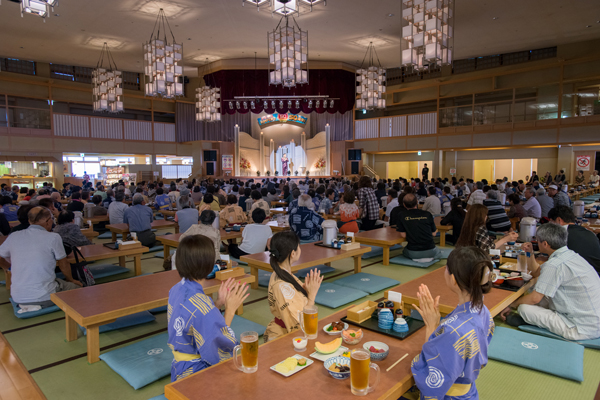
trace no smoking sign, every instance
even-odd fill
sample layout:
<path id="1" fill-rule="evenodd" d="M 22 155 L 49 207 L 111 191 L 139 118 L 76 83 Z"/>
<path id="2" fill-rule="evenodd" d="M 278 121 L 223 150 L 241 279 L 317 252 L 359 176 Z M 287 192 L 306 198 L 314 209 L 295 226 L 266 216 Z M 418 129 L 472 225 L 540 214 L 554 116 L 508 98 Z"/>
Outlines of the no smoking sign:
<path id="1" fill-rule="evenodd" d="M 576 164 L 578 169 L 586 171 L 589 170 L 590 163 L 591 161 L 591 157 L 589 156 L 577 156 Z"/>

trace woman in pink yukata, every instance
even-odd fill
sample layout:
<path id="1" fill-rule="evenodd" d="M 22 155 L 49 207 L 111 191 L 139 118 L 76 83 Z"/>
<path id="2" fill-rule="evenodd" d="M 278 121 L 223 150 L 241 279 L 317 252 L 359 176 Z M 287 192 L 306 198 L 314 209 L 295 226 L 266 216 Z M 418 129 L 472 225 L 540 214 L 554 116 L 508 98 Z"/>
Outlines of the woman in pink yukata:
<path id="1" fill-rule="evenodd" d="M 412 360 L 411 369 L 422 399 L 451 400 L 475 400 L 479 398 L 475 383 L 480 371 L 488 363 L 487 352 L 495 327 L 492 316 L 483 303 L 483 295 L 491 290 L 491 276 L 493 269 L 489 256 L 478 247 L 461 247 L 454 250 L 449 256 L 445 272 L 446 285 L 458 296 L 459 304 L 446 318 L 440 319 L 439 304 L 439 296 L 434 299 L 425 284 L 420 286 L 418 296 L 420 306 L 416 307 L 425 321 L 427 342 L 422 346 L 422 352 Z"/>

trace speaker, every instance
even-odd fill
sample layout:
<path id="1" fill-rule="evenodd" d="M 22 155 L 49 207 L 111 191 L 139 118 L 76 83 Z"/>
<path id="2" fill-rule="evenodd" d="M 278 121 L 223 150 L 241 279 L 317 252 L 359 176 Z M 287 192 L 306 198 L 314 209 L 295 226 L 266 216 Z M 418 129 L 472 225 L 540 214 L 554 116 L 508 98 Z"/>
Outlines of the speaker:
<path id="1" fill-rule="evenodd" d="M 356 161 L 352 161 L 351 164 L 351 174 L 354 175 L 358 175 L 359 173 L 359 165 L 360 163 Z"/>
<path id="2" fill-rule="evenodd" d="M 215 150 L 204 150 L 204 161 L 217 161 L 217 151 Z"/>
<path id="3" fill-rule="evenodd" d="M 215 174 L 215 163 L 213 162 L 210 162 L 206 163 L 206 172 L 207 176 L 214 176 Z"/>
<path id="4" fill-rule="evenodd" d="M 349 150 L 348 151 L 348 160 L 351 161 L 360 161 L 361 159 L 361 149 L 351 149 Z"/>

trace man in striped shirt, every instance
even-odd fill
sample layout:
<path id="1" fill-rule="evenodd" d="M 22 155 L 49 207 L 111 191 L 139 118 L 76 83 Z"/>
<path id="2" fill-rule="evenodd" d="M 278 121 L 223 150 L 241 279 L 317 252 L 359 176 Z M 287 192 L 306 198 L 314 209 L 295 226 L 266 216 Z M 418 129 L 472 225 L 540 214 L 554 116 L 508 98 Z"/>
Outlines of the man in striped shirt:
<path id="1" fill-rule="evenodd" d="M 498 192 L 490 189 L 487 193 L 487 199 L 483 201 L 483 205 L 488 208 L 488 215 L 487 228 L 492 231 L 499 232 L 508 232 L 511 228 L 511 223 L 508 217 L 504 207 L 498 200 Z"/>
<path id="2" fill-rule="evenodd" d="M 486 196 L 482 189 L 483 189 L 483 183 L 478 181 L 475 185 L 476 190 L 472 192 L 469 198 L 467 205 L 467 210 L 471 205 L 476 204 L 483 204 L 483 202 L 486 198 Z"/>

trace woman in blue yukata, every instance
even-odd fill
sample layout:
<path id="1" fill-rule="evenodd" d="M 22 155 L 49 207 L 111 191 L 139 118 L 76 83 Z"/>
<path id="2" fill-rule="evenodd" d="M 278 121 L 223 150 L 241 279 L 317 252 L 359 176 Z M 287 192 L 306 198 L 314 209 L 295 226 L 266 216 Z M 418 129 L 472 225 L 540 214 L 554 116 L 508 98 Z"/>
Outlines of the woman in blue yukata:
<path id="1" fill-rule="evenodd" d="M 413 359 L 411 369 L 422 399 L 439 400 L 475 400 L 479 398 L 475 383 L 480 371 L 487 363 L 487 350 L 493 334 L 495 326 L 489 311 L 483 304 L 483 295 L 491 290 L 492 264 L 488 255 L 477 247 L 462 247 L 454 250 L 449 256 L 445 272 L 446 285 L 459 296 L 459 305 L 448 315 L 440 321 L 439 296 L 434 299 L 426 285 L 421 285 L 418 296 L 420 307 L 417 308 L 425 322 L 427 342 L 423 345 L 422 352 Z"/>
<path id="2" fill-rule="evenodd" d="M 211 297 L 204 294 L 203 285 L 214 267 L 215 253 L 213 240 L 201 235 L 192 235 L 181 240 L 177 252 L 176 267 L 182 280 L 170 289 L 168 304 L 168 327 L 169 337 L 168 344 L 174 355 L 171 370 L 171 381 L 180 380 L 194 373 L 231 358 L 233 349 L 238 344 L 234 331 L 230 328 L 235 312 L 247 297 L 248 286 L 230 279 L 221 284 L 218 294 L 218 300 L 214 303 Z M 220 311 L 221 306 L 225 306 L 224 316 Z"/>

